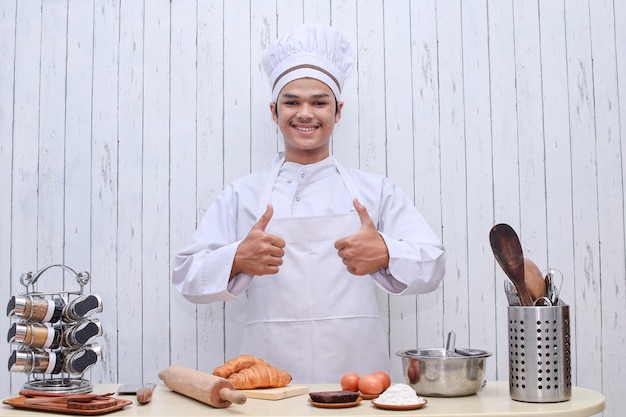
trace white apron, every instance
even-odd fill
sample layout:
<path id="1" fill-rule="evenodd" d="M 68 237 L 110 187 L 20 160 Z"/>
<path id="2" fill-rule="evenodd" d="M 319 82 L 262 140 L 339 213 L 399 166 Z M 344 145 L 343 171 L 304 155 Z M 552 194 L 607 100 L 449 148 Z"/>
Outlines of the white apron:
<path id="1" fill-rule="evenodd" d="M 379 312 L 373 280 L 368 276 L 350 275 L 333 245 L 338 238 L 356 233 L 361 226 L 357 211 L 343 214 L 280 219 L 271 219 L 265 232 L 281 236 L 286 242 L 284 260 L 277 274 L 255 277 L 247 291 L 248 301 L 248 318 L 244 331 L 241 352 L 253 354 L 290 373 L 294 383 L 338 383 L 345 372 L 356 372 L 361 375 L 381 370 L 389 373 L 390 367 L 387 338 Z M 277 163 L 261 196 L 259 208 L 259 217 L 265 210 L 282 163 Z M 351 179 L 341 164 L 335 160 L 335 164 L 350 194 L 357 198 L 358 193 Z"/>

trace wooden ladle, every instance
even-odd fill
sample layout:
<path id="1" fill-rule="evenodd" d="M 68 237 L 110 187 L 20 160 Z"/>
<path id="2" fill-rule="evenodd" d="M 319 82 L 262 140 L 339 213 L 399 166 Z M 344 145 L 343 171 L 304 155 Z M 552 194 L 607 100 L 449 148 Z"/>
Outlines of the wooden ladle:
<path id="1" fill-rule="evenodd" d="M 518 236 L 512 227 L 506 224 L 498 224 L 492 227 L 489 236 L 490 243 L 495 257 L 499 264 L 506 274 L 516 287 L 520 300 L 521 306 L 534 306 L 533 301 L 525 282 L 524 261 L 524 257 L 522 247 Z"/>

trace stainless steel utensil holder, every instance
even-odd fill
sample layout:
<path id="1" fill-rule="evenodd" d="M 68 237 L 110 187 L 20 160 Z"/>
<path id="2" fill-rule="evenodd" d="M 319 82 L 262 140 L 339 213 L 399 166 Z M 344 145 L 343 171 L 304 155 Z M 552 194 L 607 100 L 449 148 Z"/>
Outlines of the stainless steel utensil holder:
<path id="1" fill-rule="evenodd" d="M 12 297 L 9 307 L 15 307 L 11 313 L 7 307 L 7 313 L 13 321 L 25 328 L 31 329 L 36 326 L 51 326 L 50 321 L 54 321 L 55 328 L 61 331 L 76 323 L 66 323 L 64 318 L 55 316 L 52 320 L 47 317 L 43 319 L 34 316 L 33 312 L 35 308 L 33 304 L 34 300 L 45 300 L 45 302 L 56 302 L 66 306 L 72 301 L 83 295 L 84 286 L 90 281 L 90 274 L 86 272 L 77 272 L 65 265 L 55 264 L 43 268 L 35 273 L 31 272 L 23 273 L 20 277 L 20 282 L 27 290 L 18 297 Z M 36 369 L 32 370 L 25 369 L 28 379 L 23 389 L 39 391 L 63 393 L 85 393 L 93 391 L 93 385 L 84 376 L 84 371 L 74 375 L 65 369 L 60 372 L 50 373 Z M 36 284 L 40 277 L 50 269 L 60 267 L 74 278 L 79 288 L 75 291 L 41 292 L 36 291 Z M 36 355 L 54 355 L 54 357 L 65 358 L 69 354 L 75 353 L 81 346 L 70 347 L 61 345 L 57 347 L 35 347 L 31 344 L 26 344 L 24 350 L 14 351 L 10 361 L 19 355 L 19 361 L 30 365 L 34 363 Z M 28 307 L 14 301 L 18 299 L 29 303 Z M 101 300 L 98 296 L 88 296 Z M 33 341 L 31 333 L 30 343 Z M 101 306 L 97 311 L 101 311 Z M 14 313 L 19 310 L 19 314 Z"/>
<path id="2" fill-rule="evenodd" d="M 571 396 L 571 351 L 569 306 L 562 304 L 555 306 L 521 307 L 515 306 L 508 306 L 509 368 L 509 389 L 511 398 L 517 401 L 539 403 L 560 402 L 569 400 Z"/>

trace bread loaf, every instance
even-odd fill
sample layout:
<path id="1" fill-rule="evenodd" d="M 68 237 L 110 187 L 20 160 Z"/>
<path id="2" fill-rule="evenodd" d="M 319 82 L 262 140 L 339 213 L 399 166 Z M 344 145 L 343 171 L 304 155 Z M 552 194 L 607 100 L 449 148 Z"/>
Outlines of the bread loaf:
<path id="1" fill-rule="evenodd" d="M 250 367 L 242 369 L 238 372 L 231 374 L 227 379 L 232 382 L 236 389 L 248 389 L 284 387 L 290 383 L 292 378 L 288 372 L 272 366 L 263 362 L 262 364 L 256 364 Z"/>

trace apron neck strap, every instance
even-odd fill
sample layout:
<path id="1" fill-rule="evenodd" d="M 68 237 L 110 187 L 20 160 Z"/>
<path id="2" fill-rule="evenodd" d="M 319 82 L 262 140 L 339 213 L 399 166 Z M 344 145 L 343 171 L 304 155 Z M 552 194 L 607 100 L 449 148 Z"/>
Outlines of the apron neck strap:
<path id="1" fill-rule="evenodd" d="M 266 211 L 274 185 L 281 169 L 285 161 L 284 153 L 280 152 L 275 158 L 267 180 L 261 193 L 259 204 L 257 211 L 257 219 Z M 354 182 L 343 165 L 331 155 L 329 156 L 330 160 L 335 166 L 347 189 L 352 198 L 356 198 L 360 200 L 360 194 Z"/>

